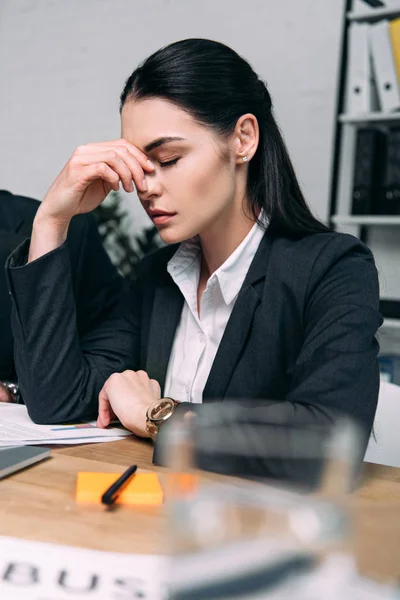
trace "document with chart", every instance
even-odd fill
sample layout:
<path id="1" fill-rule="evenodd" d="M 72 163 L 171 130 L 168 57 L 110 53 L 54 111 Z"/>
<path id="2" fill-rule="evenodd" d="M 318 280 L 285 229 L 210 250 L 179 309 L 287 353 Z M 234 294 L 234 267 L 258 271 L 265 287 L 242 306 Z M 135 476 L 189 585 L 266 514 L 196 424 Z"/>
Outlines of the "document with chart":
<path id="1" fill-rule="evenodd" d="M 26 445 L 95 443 L 117 440 L 133 434 L 121 426 L 111 426 L 105 429 L 98 429 L 95 421 L 91 422 L 67 424 L 39 425 L 33 423 L 28 414 L 27 408 L 23 405 L 0 403 L 0 446 Z"/>

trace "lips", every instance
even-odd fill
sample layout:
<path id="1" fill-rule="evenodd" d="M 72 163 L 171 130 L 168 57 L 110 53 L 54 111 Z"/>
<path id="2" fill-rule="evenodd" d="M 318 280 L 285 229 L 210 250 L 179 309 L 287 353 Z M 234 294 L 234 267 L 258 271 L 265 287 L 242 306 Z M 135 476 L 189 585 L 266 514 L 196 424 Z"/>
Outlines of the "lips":
<path id="1" fill-rule="evenodd" d="M 154 209 L 152 210 L 148 210 L 148 213 L 153 222 L 156 226 L 161 226 L 166 224 L 173 219 L 173 217 L 177 214 L 171 212 L 165 211 L 161 209 Z"/>
<path id="2" fill-rule="evenodd" d="M 160 209 L 149 209 L 148 212 L 150 218 L 161 216 L 173 216 L 177 213 L 170 212 Z"/>

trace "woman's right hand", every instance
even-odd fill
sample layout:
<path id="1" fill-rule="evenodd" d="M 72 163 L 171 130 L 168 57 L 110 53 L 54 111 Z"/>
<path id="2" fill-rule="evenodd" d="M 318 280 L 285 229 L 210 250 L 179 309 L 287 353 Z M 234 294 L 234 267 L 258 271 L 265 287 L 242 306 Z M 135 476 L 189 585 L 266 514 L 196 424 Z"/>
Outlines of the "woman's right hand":
<path id="1" fill-rule="evenodd" d="M 133 192 L 133 182 L 139 191 L 147 191 L 145 172 L 152 172 L 154 167 L 145 154 L 124 139 L 113 141 L 90 144 L 78 147 L 51 186 L 40 207 L 40 218 L 50 220 L 62 224 L 69 222 L 74 215 L 90 212 L 100 205 L 111 190 L 118 191 L 120 182 L 126 192 Z"/>
<path id="2" fill-rule="evenodd" d="M 120 182 L 126 192 L 133 192 L 133 182 L 139 191 L 143 192 L 147 190 L 145 174 L 153 171 L 155 167 L 144 153 L 124 139 L 114 141 L 91 144 L 79 147 L 73 154 L 50 188 L 39 208 L 34 221 L 29 253 L 28 262 L 35 260 L 62 245 L 66 239 L 69 225 L 72 217 L 78 214 L 90 212 L 99 206 L 111 190 L 118 191 Z"/>

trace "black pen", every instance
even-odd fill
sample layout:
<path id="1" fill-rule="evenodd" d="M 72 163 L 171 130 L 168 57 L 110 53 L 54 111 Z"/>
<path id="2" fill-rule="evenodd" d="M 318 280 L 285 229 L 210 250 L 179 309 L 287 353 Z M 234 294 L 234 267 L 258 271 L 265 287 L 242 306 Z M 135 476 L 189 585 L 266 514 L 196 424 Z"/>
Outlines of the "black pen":
<path id="1" fill-rule="evenodd" d="M 137 465 L 132 465 L 106 490 L 102 496 L 101 500 L 102 504 L 111 505 L 115 502 L 119 495 L 130 479 L 135 473 L 137 469 Z"/>

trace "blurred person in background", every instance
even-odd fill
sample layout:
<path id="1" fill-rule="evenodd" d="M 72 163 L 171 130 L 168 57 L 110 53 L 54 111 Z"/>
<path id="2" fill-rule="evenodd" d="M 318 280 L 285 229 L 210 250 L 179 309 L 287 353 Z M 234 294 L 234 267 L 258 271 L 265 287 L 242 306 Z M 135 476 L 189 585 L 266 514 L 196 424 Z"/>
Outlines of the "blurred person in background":
<path id="1" fill-rule="evenodd" d="M 317 425 L 331 423 L 340 412 L 350 416 L 364 429 L 366 445 L 374 419 L 379 389 L 378 346 L 375 335 L 380 323 L 378 278 L 371 251 L 356 238 L 332 231 L 313 216 L 304 198 L 272 110 L 271 95 L 247 61 L 225 45 L 210 40 L 188 39 L 169 45 L 151 56 L 129 76 L 121 96 L 121 139 L 82 146 L 76 150 L 50 188 L 37 213 L 31 240 L 22 244 L 9 258 L 7 269 L 14 308 L 13 326 L 16 343 L 16 363 L 22 394 L 32 419 L 39 423 L 54 423 L 98 416 L 99 427 L 106 427 L 115 416 L 138 436 L 156 438 L 164 423 L 185 410 L 201 413 L 202 404 L 218 399 L 229 412 L 229 399 L 240 400 L 250 416 L 253 404 L 265 407 L 273 419 L 293 427 L 308 423 Z M 80 337 L 74 319 L 76 309 L 66 242 L 69 225 L 75 215 L 92 211 L 121 184 L 128 193 L 136 187 L 140 201 L 167 246 L 143 260 L 132 288 L 105 320 Z M 281 477 L 291 470 L 285 460 L 265 465 L 266 474 Z M 93 89 L 93 103 L 101 89 Z"/>
<path id="2" fill-rule="evenodd" d="M 82 337 L 99 324 L 104 316 L 108 314 L 120 296 L 122 287 L 122 279 L 110 261 L 103 247 L 94 218 L 90 215 L 83 215 L 72 219 L 67 241 L 71 268 L 71 282 L 76 305 L 76 316 L 72 325 L 77 328 L 78 335 Z M 4 190 L 0 190 L 0 364 L 0 402 L 16 402 L 18 389 L 14 358 L 14 346 L 10 320 L 11 316 L 11 301 L 4 267 L 8 255 L 23 241 L 31 236 L 33 222 L 40 204 L 37 200 L 27 197 L 16 195 Z M 52 318 L 49 312 L 48 319 Z"/>

